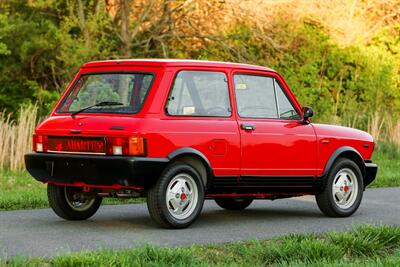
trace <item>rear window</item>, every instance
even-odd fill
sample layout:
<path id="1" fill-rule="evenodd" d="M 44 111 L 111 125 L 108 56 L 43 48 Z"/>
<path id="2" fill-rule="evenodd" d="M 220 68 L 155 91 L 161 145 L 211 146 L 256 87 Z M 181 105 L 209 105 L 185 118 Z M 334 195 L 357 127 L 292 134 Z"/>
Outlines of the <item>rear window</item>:
<path id="1" fill-rule="evenodd" d="M 153 74 L 141 73 L 111 73 L 102 74 L 88 74 L 82 75 L 70 90 L 68 94 L 64 99 L 59 107 L 58 112 L 65 113 L 75 112 L 102 102 L 109 102 L 120 103 L 120 105 L 113 105 L 107 106 L 105 105 L 93 107 L 82 112 L 83 113 L 126 113 L 133 114 L 139 112 L 144 102 L 152 83 L 154 77 Z"/>

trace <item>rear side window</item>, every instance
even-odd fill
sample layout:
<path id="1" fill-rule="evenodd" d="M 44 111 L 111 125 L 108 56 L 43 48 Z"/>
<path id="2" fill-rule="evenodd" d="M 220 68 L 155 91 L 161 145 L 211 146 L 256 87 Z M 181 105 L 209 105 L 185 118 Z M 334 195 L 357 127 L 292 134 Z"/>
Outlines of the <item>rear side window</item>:
<path id="1" fill-rule="evenodd" d="M 94 107 L 83 112 L 94 113 L 137 113 L 141 108 L 143 104 L 151 85 L 153 78 L 153 74 L 137 73 L 112 73 L 100 74 L 94 74 L 82 75 L 63 101 L 59 108 L 58 112 L 74 112 L 101 102 L 112 102 L 119 103 L 121 105 L 103 106 Z"/>
<path id="2" fill-rule="evenodd" d="M 235 92 L 239 117 L 250 118 L 262 118 L 285 119 L 295 120 L 300 119 L 300 116 L 283 90 L 275 79 L 271 77 L 254 75 L 238 74 L 234 76 Z"/>
<path id="3" fill-rule="evenodd" d="M 177 75 L 171 89 L 166 108 L 167 114 L 174 116 L 191 116 L 214 117 L 231 117 L 231 111 L 228 85 L 226 75 L 221 72 L 199 71 L 180 71 Z"/>

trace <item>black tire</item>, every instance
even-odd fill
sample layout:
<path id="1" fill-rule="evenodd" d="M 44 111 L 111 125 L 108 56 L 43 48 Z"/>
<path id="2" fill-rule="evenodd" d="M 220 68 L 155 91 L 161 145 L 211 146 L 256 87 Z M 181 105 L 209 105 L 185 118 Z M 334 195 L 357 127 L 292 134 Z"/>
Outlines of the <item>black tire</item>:
<path id="1" fill-rule="evenodd" d="M 85 202 L 79 202 L 83 203 L 83 207 L 75 207 L 68 197 L 72 194 L 78 193 L 82 193 L 82 188 L 76 187 L 59 186 L 55 185 L 48 184 L 47 191 L 48 199 L 50 206 L 57 215 L 62 218 L 68 220 L 84 220 L 89 218 L 95 214 L 101 205 L 102 199 L 101 197 L 94 195 L 89 195 L 85 198 Z M 73 203 L 79 203 L 78 201 Z"/>
<path id="2" fill-rule="evenodd" d="M 349 159 L 343 158 L 339 158 L 334 164 L 328 174 L 325 187 L 322 192 L 316 193 L 316 199 L 318 206 L 322 212 L 326 215 L 330 217 L 347 217 L 353 214 L 358 208 L 361 203 L 363 192 L 364 187 L 363 178 L 361 171 L 358 165 L 353 161 Z M 344 173 L 344 177 L 350 177 L 353 173 L 355 177 L 351 179 L 357 180 L 357 188 L 353 190 L 351 194 L 355 193 L 358 195 L 349 195 L 348 198 L 354 199 L 348 204 L 349 206 L 344 208 L 340 206 L 337 202 L 339 200 L 334 194 L 333 183 L 338 183 L 340 173 Z M 342 190 L 343 186 L 337 186 L 335 190 L 345 191 L 347 193 L 346 189 Z"/>
<path id="3" fill-rule="evenodd" d="M 232 199 L 220 198 L 216 198 L 215 201 L 219 207 L 229 210 L 242 210 L 248 207 L 253 201 L 254 200 L 250 198 L 238 199 Z"/>
<path id="4" fill-rule="evenodd" d="M 189 165 L 182 163 L 176 163 L 167 167 L 161 175 L 155 186 L 148 191 L 147 198 L 147 206 L 151 217 L 156 223 L 165 228 L 172 228 L 176 229 L 185 228 L 192 224 L 197 218 L 201 212 L 204 201 L 204 186 L 201 177 L 195 169 Z M 171 187 L 175 188 L 174 183 L 173 183 L 176 179 L 180 179 L 184 179 L 190 179 L 186 177 L 192 177 L 192 180 L 190 180 L 192 193 L 187 195 L 191 195 L 195 200 L 188 197 L 188 201 L 192 200 L 187 207 L 187 217 L 181 218 L 177 218 L 178 214 L 174 214 L 173 207 L 166 199 L 167 197 L 167 190 L 171 193 Z M 181 203 L 186 200 L 181 197 L 176 196 L 178 199 L 173 201 L 181 201 Z M 197 200 L 194 196 L 195 189 L 197 189 Z M 188 189 L 188 184 L 185 183 L 185 188 Z M 177 195 L 182 193 L 176 193 Z"/>

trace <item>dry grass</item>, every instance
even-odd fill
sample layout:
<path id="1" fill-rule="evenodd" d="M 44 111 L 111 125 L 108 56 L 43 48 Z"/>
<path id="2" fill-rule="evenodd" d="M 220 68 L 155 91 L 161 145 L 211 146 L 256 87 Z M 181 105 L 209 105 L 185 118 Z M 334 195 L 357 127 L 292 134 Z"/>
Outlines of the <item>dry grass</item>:
<path id="1" fill-rule="evenodd" d="M 24 154 L 31 150 L 31 139 L 37 120 L 37 106 L 30 106 L 25 108 L 21 108 L 17 121 L 11 121 L 9 114 L 8 116 L 4 113 L 0 113 L 0 168 L 6 168 L 12 170 L 20 170 L 24 169 Z"/>
<path id="2" fill-rule="evenodd" d="M 384 117 L 379 114 L 379 112 L 375 112 L 375 114 L 369 119 L 367 131 L 374 137 L 375 142 L 381 141 L 388 142 L 394 144 L 400 145 L 400 121 L 395 120 L 388 116 Z"/>
<path id="3" fill-rule="evenodd" d="M 400 121 L 396 122 L 393 120 L 388 120 L 387 123 L 387 131 L 388 141 L 391 141 L 389 142 L 394 143 L 400 145 Z"/>

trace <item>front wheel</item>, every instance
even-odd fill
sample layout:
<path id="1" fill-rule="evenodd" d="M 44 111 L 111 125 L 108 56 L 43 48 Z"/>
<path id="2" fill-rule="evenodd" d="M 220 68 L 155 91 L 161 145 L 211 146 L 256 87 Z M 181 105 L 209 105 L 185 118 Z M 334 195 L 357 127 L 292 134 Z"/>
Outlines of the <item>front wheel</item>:
<path id="1" fill-rule="evenodd" d="M 202 209 L 204 201 L 204 188 L 202 180 L 197 171 L 192 167 L 190 165 L 178 163 L 170 166 L 165 170 L 154 187 L 149 190 L 147 197 L 147 205 L 150 215 L 155 222 L 166 228 L 185 228 L 194 222 L 199 215 Z"/>
<path id="2" fill-rule="evenodd" d="M 57 215 L 62 218 L 68 220 L 84 220 L 89 218 L 95 214 L 99 208 L 102 202 L 102 198 L 96 195 L 84 193 L 82 188 L 78 187 L 59 186 L 55 185 L 48 184 L 47 189 L 48 199 L 50 206 Z"/>
<path id="3" fill-rule="evenodd" d="M 240 199 L 232 199 L 216 198 L 215 201 L 219 207 L 229 210 L 242 210 L 248 207 L 253 201 L 254 200 L 250 198 Z"/>
<path id="4" fill-rule="evenodd" d="M 362 199 L 364 185 L 363 184 L 363 177 L 359 167 L 354 161 L 340 157 L 333 166 L 328 175 L 326 185 L 323 191 L 317 194 L 316 195 L 316 201 L 321 211 L 326 215 L 332 217 L 347 217 L 353 214 L 358 208 Z"/>

